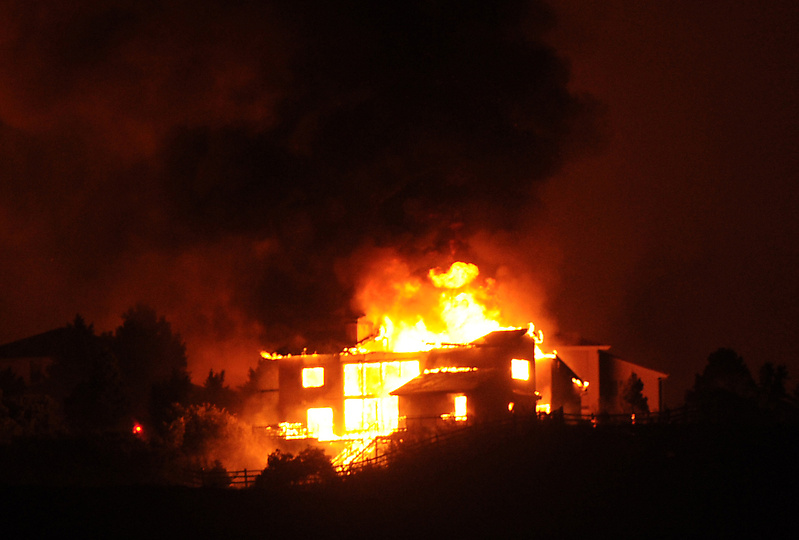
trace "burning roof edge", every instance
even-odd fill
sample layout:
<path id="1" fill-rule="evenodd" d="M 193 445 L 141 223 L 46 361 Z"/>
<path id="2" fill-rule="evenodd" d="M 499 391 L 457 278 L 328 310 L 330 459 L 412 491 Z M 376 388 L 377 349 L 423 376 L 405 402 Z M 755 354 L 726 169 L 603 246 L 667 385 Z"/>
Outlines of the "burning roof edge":
<path id="1" fill-rule="evenodd" d="M 527 334 L 528 330 L 525 328 L 512 328 L 493 331 L 471 342 L 470 345 L 483 346 L 498 346 L 515 339 L 521 339 Z"/>

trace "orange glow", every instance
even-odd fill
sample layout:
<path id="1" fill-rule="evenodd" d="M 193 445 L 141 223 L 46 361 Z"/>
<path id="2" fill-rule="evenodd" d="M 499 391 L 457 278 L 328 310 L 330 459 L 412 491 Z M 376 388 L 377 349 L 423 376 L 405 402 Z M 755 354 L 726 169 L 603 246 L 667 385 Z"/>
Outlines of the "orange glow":
<path id="1" fill-rule="evenodd" d="M 459 373 L 477 371 L 477 368 L 473 367 L 451 367 L 441 367 L 429 369 L 424 369 L 424 374 L 450 373 Z"/>
<path id="2" fill-rule="evenodd" d="M 457 421 L 462 421 L 467 419 L 467 396 L 463 395 L 459 395 L 454 398 L 454 409 L 455 407 L 454 416 Z"/>
<path id="3" fill-rule="evenodd" d="M 311 368 L 302 368 L 302 386 L 305 388 L 315 388 L 324 386 L 324 367 L 313 367 Z"/>
<path id="4" fill-rule="evenodd" d="M 143 433 L 143 426 L 137 422 L 133 424 L 132 433 L 137 436 L 141 436 Z"/>
<path id="5" fill-rule="evenodd" d="M 343 368 L 344 386 L 344 409 L 345 431 L 352 435 L 374 436 L 388 433 L 397 429 L 399 418 L 397 397 L 388 394 L 420 374 L 419 360 L 401 361 L 360 363 L 345 364 Z"/>
<path id="6" fill-rule="evenodd" d="M 536 411 L 537 413 L 541 413 L 550 414 L 551 405 L 548 403 L 541 403 L 536 405 Z"/>
<path id="7" fill-rule="evenodd" d="M 373 337 L 373 341 L 362 344 L 365 351 L 387 350 L 397 352 L 425 351 L 452 344 L 467 344 L 493 331 L 515 328 L 505 322 L 498 305 L 495 292 L 496 284 L 492 278 L 480 279 L 479 268 L 475 264 L 458 261 L 452 264 L 447 270 L 431 269 L 425 279 L 414 276 L 404 275 L 395 282 L 387 284 L 383 282 L 367 282 L 359 294 L 359 300 L 366 315 L 365 320 L 379 330 Z"/>
<path id="8" fill-rule="evenodd" d="M 279 425 L 279 431 L 281 435 L 287 439 L 299 439 L 308 437 L 308 431 L 302 423 L 281 422 Z"/>
<path id="9" fill-rule="evenodd" d="M 309 435 L 320 440 L 332 440 L 336 438 L 333 429 L 333 408 L 311 408 L 307 410 L 307 423 Z"/>
<path id="10" fill-rule="evenodd" d="M 457 289 L 469 284 L 478 276 L 479 270 L 477 266 L 470 263 L 456 262 L 451 265 L 449 270 L 445 272 L 440 272 L 436 269 L 431 269 L 428 274 L 435 287 L 440 288 Z"/>
<path id="11" fill-rule="evenodd" d="M 519 380 L 528 381 L 530 378 L 530 362 L 527 360 L 515 358 L 511 360 L 511 373 L 512 379 Z"/>
<path id="12" fill-rule="evenodd" d="M 397 259 L 380 261 L 359 285 L 356 307 L 364 313 L 355 332 L 357 344 L 341 352 L 343 416 L 335 421 L 336 426 L 343 423 L 341 433 L 333 433 L 333 411 L 329 408 L 311 408 L 306 410 L 306 423 L 280 424 L 281 431 L 286 438 L 314 437 L 323 440 L 339 440 L 346 445 L 333 461 L 337 468 L 343 469 L 363 452 L 378 436 L 387 435 L 400 427 L 399 398 L 389 394 L 420 374 L 422 366 L 417 353 L 439 348 L 468 348 L 480 346 L 475 341 L 497 330 L 524 330 L 535 346 L 535 354 L 529 359 L 512 359 L 509 374 L 516 380 L 529 381 L 533 376 L 533 361 L 540 358 L 553 358 L 554 354 L 545 355 L 539 347 L 543 342 L 543 333 L 531 324 L 525 328 L 502 313 L 498 284 L 494 279 L 482 276 L 476 264 L 459 261 L 445 269 L 435 268 L 423 273 L 414 271 Z M 445 420 L 463 421 L 468 419 L 467 395 L 451 395 L 452 412 L 441 415 Z M 302 384 L 306 389 L 325 386 L 324 368 L 307 367 L 302 370 Z M 473 372 L 475 367 L 452 366 L 425 369 L 424 374 Z M 382 352 L 405 353 L 393 360 L 370 354 Z M 285 356 L 263 351 L 261 355 L 264 359 L 279 360 Z M 549 412 L 549 404 L 539 404 L 536 410 Z M 512 401 L 507 410 L 515 410 Z"/>
<path id="13" fill-rule="evenodd" d="M 579 390 L 585 391 L 588 389 L 589 383 L 588 381 L 583 381 L 577 378 L 572 378 L 572 381 Z"/>

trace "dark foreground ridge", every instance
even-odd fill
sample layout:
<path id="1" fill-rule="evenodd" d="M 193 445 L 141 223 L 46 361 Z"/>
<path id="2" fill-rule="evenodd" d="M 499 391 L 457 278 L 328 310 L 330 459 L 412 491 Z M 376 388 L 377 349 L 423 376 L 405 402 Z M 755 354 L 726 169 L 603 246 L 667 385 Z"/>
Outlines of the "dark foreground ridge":
<path id="1" fill-rule="evenodd" d="M 722 426 L 668 425 L 600 427 L 530 424 L 495 429 L 484 428 L 444 442 L 398 453 L 388 468 L 368 470 L 328 484 L 273 490 L 206 489 L 156 485 L 58 486 L 9 486 L 2 488 L 5 533 L 35 537 L 63 537 L 72 533 L 120 538 L 137 536 L 257 538 L 287 535 L 294 537 L 425 537 L 467 533 L 484 537 L 575 537 L 589 534 L 655 537 L 773 535 L 789 522 L 799 469 L 795 460 L 799 431 L 783 426 Z"/>

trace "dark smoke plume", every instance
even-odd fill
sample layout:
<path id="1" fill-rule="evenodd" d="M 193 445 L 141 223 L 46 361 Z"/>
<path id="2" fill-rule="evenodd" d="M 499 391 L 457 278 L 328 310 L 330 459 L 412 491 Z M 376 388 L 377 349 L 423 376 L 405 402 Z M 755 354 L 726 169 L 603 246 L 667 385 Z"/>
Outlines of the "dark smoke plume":
<path id="1" fill-rule="evenodd" d="M 189 355 L 202 348 L 191 341 L 258 343 L 273 347 L 321 349 L 342 344 L 344 323 L 355 315 L 351 305 L 355 275 L 351 256 L 369 247 L 394 249 L 410 258 L 466 256 L 474 234 L 518 232 L 530 220 L 536 184 L 554 174 L 590 130 L 590 104 L 567 92 L 568 67 L 540 38 L 553 23 L 549 10 L 540 2 L 228 2 L 88 1 L 8 4 L 0 10 L 4 39 L 0 55 L 0 135 L 3 174 L 16 179 L 0 188 L 5 256 L 13 278 L 57 305 L 52 318 L 80 309 L 90 318 L 109 319 L 141 300 L 166 313 L 189 341 Z M 22 292 L 5 300 L 4 312 L 26 301 Z"/>

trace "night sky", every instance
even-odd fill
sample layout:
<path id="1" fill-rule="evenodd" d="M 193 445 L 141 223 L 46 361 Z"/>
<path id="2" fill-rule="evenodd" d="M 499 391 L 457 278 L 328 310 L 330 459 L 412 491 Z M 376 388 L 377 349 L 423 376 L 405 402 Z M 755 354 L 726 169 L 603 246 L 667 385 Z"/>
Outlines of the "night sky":
<path id="1" fill-rule="evenodd" d="M 799 375 L 797 266 L 799 262 L 797 119 L 799 7 L 790 2 L 725 2 L 713 7 L 694 2 L 563 2 L 552 8 L 537 2 L 346 2 L 86 1 L 1 3 L 0 13 L 0 344 L 63 325 L 80 313 L 99 330 L 112 330 L 131 305 L 145 301 L 166 317 L 188 342 L 190 368 L 198 380 L 213 366 L 239 383 L 261 348 L 320 349 L 337 345 L 343 324 L 358 312 L 351 302 L 363 270 L 384 257 L 399 255 L 416 271 L 462 259 L 476 261 L 489 276 L 513 276 L 533 292 L 525 307 L 554 337 L 608 343 L 622 357 L 672 374 L 665 400 L 675 406 L 710 352 L 722 346 L 735 348 L 755 371 L 765 361 L 787 364 L 795 385 Z"/>

